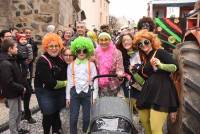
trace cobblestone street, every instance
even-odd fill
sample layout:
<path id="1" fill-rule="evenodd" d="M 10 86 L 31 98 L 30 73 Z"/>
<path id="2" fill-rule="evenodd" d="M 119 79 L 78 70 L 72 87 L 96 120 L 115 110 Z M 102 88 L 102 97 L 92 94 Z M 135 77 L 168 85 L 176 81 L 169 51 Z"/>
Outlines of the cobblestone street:
<path id="1" fill-rule="evenodd" d="M 37 113 L 33 115 L 33 118 L 37 120 L 37 123 L 33 124 L 28 124 L 27 121 L 23 120 L 21 123 L 22 128 L 25 129 L 29 130 L 30 132 L 30 134 L 43 134 L 42 125 L 41 127 L 42 121 L 42 115 L 40 111 L 38 112 Z M 68 117 L 69 113 L 68 115 L 68 110 L 64 109 L 63 109 L 61 113 L 62 125 L 63 129 L 63 133 L 65 134 L 69 134 L 69 126 L 68 119 L 69 119 Z M 2 134 L 9 134 L 9 130 L 5 130 L 7 131 L 2 132 Z M 81 129 L 80 129 L 79 133 L 81 133 Z M 79 125 L 79 129 L 80 128 L 82 127 Z M 80 122 L 79 120 L 80 123 L 78 123 L 81 124 L 81 120 Z"/>
<path id="2" fill-rule="evenodd" d="M 28 124 L 27 121 L 23 120 L 21 123 L 22 128 L 30 131 L 30 134 L 43 134 L 42 125 L 42 115 L 40 111 L 37 111 L 33 116 L 33 118 L 37 120 L 37 123 L 33 124 Z M 65 109 L 63 109 L 60 114 L 61 114 L 62 126 L 63 130 L 63 134 L 69 134 L 69 110 Z M 3 103 L 0 103 L 0 107 L 1 111 L 0 118 L 1 122 L 0 123 L 0 127 L 2 127 L 2 124 L 6 124 L 6 123 L 8 120 L 8 110 Z M 134 125 L 139 132 L 139 134 L 144 134 L 143 130 L 139 122 L 137 114 L 133 116 L 134 124 Z M 35 95 L 33 95 L 31 99 L 31 108 L 37 108 L 37 101 Z M 82 129 L 82 119 L 81 121 L 82 115 L 80 115 L 79 118 L 79 122 L 78 126 L 79 130 L 79 134 L 82 134 L 81 127 Z M 1 134 L 9 134 L 9 130 L 8 129 L 2 132 L 0 131 Z"/>

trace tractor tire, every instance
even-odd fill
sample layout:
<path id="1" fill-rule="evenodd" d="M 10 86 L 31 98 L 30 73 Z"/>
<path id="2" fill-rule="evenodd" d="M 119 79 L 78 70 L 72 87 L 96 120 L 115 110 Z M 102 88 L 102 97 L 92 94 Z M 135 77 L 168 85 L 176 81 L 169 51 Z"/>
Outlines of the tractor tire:
<path id="1" fill-rule="evenodd" d="M 180 134 L 200 134 L 200 44 L 194 41 L 187 41 L 183 43 L 178 45 L 176 49 L 174 51 L 175 57 L 177 61 L 179 67 L 180 81 L 179 86 L 180 84 L 179 94 L 180 106 L 178 116 L 179 114 L 177 123 L 175 123 L 172 133 L 175 134 L 174 131 L 178 131 L 175 133 Z M 173 124 L 171 124 L 171 130 L 172 128 Z"/>

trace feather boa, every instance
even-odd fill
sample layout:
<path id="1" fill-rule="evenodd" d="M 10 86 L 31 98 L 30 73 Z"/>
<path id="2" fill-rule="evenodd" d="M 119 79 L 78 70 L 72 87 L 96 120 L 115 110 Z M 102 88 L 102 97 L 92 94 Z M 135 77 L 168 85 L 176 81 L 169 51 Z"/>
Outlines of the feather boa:
<path id="1" fill-rule="evenodd" d="M 114 42 L 110 42 L 110 43 L 107 49 L 105 50 L 101 48 L 102 47 L 98 45 L 96 51 L 98 66 L 98 70 L 100 75 L 106 74 L 110 74 L 112 72 L 113 64 L 113 59 L 115 52 L 116 48 L 114 44 L 112 43 Z M 109 79 L 107 78 L 99 78 L 99 85 L 100 87 L 104 87 L 108 85 L 109 81 Z"/>

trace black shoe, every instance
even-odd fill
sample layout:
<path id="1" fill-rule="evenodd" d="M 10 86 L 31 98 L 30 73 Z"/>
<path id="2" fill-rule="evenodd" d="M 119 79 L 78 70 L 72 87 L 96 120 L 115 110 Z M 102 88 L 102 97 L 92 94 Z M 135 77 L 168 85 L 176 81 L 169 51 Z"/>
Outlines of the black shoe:
<path id="1" fill-rule="evenodd" d="M 24 134 L 29 133 L 29 130 L 21 129 L 18 131 L 18 134 Z"/>
<path id="2" fill-rule="evenodd" d="M 36 120 L 31 117 L 28 119 L 25 118 L 25 120 L 29 121 L 27 122 L 31 124 L 37 123 L 36 122 Z"/>
<path id="3" fill-rule="evenodd" d="M 7 109 L 8 107 L 9 109 L 8 101 L 6 98 L 4 102 Z"/>

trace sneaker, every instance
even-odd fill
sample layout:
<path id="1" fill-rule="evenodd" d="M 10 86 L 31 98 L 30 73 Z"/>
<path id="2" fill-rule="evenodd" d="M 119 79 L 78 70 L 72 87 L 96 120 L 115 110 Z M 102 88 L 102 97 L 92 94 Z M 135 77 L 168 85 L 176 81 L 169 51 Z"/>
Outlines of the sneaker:
<path id="1" fill-rule="evenodd" d="M 18 131 L 18 134 L 24 134 L 29 133 L 29 130 L 21 129 Z"/>
<path id="2" fill-rule="evenodd" d="M 32 124 L 36 123 L 36 120 L 31 117 L 32 118 L 26 119 L 28 122 L 28 123 Z"/>

